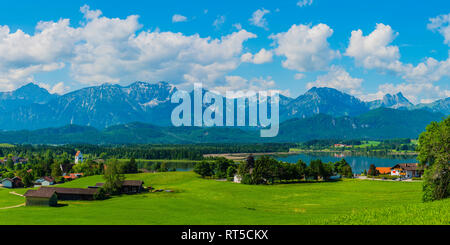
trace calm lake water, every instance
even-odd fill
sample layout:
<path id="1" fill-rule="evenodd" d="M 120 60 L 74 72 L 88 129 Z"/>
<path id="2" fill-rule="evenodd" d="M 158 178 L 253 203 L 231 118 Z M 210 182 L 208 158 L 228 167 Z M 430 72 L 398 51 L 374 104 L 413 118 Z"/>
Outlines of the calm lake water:
<path id="1" fill-rule="evenodd" d="M 335 162 L 340 160 L 343 158 L 349 163 L 352 168 L 354 174 L 361 174 L 364 170 L 368 170 L 370 165 L 373 164 L 377 167 L 391 167 L 397 164 L 402 163 L 417 163 L 416 156 L 406 155 L 395 155 L 373 156 L 345 155 L 330 153 L 302 153 L 302 154 L 279 156 L 275 159 L 291 163 L 296 163 L 300 159 L 309 164 L 311 160 L 319 159 L 323 162 Z"/>

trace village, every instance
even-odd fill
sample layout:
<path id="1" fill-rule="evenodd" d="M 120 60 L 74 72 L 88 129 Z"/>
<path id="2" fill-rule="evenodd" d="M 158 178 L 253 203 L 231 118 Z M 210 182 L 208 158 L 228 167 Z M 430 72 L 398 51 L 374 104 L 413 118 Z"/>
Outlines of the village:
<path id="1" fill-rule="evenodd" d="M 33 181 L 33 189 L 27 190 L 23 196 L 26 198 L 25 205 L 28 206 L 58 206 L 58 201 L 73 201 L 77 200 L 90 201 L 98 199 L 97 195 L 101 194 L 100 190 L 104 185 L 104 183 L 97 183 L 93 186 L 88 186 L 85 188 L 77 188 L 55 187 L 53 186 L 58 184 L 54 177 L 48 176 L 43 176 Z M 144 187 L 144 182 L 140 180 L 123 180 L 120 184 L 120 191 L 116 194 L 136 194 L 144 192 L 152 191 L 153 187 Z M 12 189 L 17 188 L 24 188 L 25 186 L 21 177 L 15 176 L 12 178 L 6 178 L 0 179 L 0 187 Z M 71 181 L 83 177 L 85 173 L 69 173 L 71 167 L 60 165 L 64 182 Z M 83 163 L 83 154 L 79 151 L 76 152 L 73 165 L 75 165 Z M 27 158 L 13 157 L 10 159 L 16 164 L 27 164 Z M 1 159 L 0 162 L 6 162 L 8 159 Z M 29 173 L 33 171 L 31 168 L 26 171 Z M 14 192 L 10 192 L 13 194 L 20 195 Z M 105 164 L 103 168 L 107 168 Z M 159 192 L 163 190 L 155 190 Z"/>

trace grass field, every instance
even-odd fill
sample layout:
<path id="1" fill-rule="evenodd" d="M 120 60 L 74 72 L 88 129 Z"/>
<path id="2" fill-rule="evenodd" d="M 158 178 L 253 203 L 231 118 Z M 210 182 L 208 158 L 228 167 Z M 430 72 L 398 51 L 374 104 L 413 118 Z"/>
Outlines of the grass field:
<path id="1" fill-rule="evenodd" d="M 420 224 L 424 223 L 449 224 L 450 200 L 428 204 L 421 203 L 421 183 L 391 182 L 356 180 L 346 180 L 338 182 L 318 183 L 304 183 L 262 186 L 251 186 L 200 178 L 192 172 L 169 172 L 167 173 L 155 173 L 127 175 L 127 179 L 142 179 L 148 185 L 158 188 L 175 190 L 174 193 L 161 192 L 119 196 L 103 201 L 79 201 L 61 202 L 69 205 L 60 207 L 22 207 L 0 210 L 0 224 L 105 224 L 109 225 L 126 224 L 281 224 L 383 224 Z M 10 190 L 0 189 L 0 208 L 19 204 L 24 201 L 20 197 L 9 194 Z M 62 185 L 66 187 L 84 187 L 102 181 L 101 175 L 82 178 Z M 24 193 L 26 189 L 15 189 L 19 193 Z"/>

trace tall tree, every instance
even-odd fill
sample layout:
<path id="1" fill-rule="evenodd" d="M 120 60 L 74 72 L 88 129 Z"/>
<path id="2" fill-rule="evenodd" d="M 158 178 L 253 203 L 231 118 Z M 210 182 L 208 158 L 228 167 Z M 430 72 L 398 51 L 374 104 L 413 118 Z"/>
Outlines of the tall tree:
<path id="1" fill-rule="evenodd" d="M 439 123 L 433 122 L 426 127 L 426 131 L 421 134 L 419 138 L 419 152 L 418 159 L 425 170 L 423 188 L 423 201 L 431 201 L 446 198 L 450 196 L 450 115 L 446 119 Z"/>
<path id="2" fill-rule="evenodd" d="M 205 161 L 198 162 L 200 163 L 195 164 L 193 171 L 198 174 L 202 177 L 211 176 L 213 175 L 213 171 L 211 167 L 211 164 Z"/>
<path id="3" fill-rule="evenodd" d="M 119 163 L 116 159 L 112 159 L 107 162 L 105 172 L 104 170 L 104 175 L 105 183 L 103 187 L 107 193 L 112 194 L 116 194 L 120 193 L 120 190 L 122 186 L 123 181 L 125 180 L 125 175 L 124 177 L 123 171 Z"/>
<path id="4" fill-rule="evenodd" d="M 6 162 L 6 167 L 11 170 L 15 169 L 14 168 L 14 163 L 12 159 L 13 158 L 8 158 Z"/>

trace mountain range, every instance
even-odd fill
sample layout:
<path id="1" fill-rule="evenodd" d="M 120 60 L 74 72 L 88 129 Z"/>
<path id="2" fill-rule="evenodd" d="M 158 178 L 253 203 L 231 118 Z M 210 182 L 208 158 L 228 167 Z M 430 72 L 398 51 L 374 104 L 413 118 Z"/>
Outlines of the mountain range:
<path id="1" fill-rule="evenodd" d="M 128 142 L 149 143 L 147 137 L 152 137 L 152 143 L 207 142 L 212 139 L 230 141 L 233 136 L 240 141 L 260 141 L 259 131 L 249 128 L 230 128 L 224 127 L 206 128 L 184 127 L 179 128 L 171 127 L 171 112 L 177 105 L 170 102 L 172 94 L 178 91 L 176 87 L 166 82 L 153 83 L 136 82 L 126 86 L 107 84 L 84 88 L 62 95 L 51 94 L 43 88 L 31 83 L 11 92 L 0 92 L 0 129 L 4 131 L 1 136 L 4 140 L 13 135 L 26 137 L 16 142 L 36 142 L 33 138 L 42 138 L 38 135 L 47 135 L 49 140 L 59 135 L 61 140 L 66 137 L 90 134 L 96 137 L 92 142 L 100 141 L 106 143 L 119 142 L 117 135 L 122 135 Z M 450 114 L 450 98 L 438 100 L 432 103 L 414 105 L 400 93 L 392 95 L 387 93 L 381 100 L 365 102 L 353 96 L 332 88 L 314 87 L 295 99 L 280 95 L 280 134 L 269 141 L 299 141 L 317 138 L 358 138 L 417 137 L 429 122 L 439 120 Z M 130 140 L 129 135 L 134 135 L 137 139 Z M 53 143 L 60 141 L 54 139 Z"/>
<path id="2" fill-rule="evenodd" d="M 258 131 L 243 127 L 187 127 L 157 126 L 139 122 L 135 122 L 111 126 L 101 130 L 90 126 L 68 125 L 61 127 L 57 127 L 33 130 L 7 131 L 0 132 L 0 138 L 3 143 L 24 144 L 69 144 L 78 143 L 101 144 L 138 144 L 151 143 L 163 144 L 214 143 L 234 143 L 243 142 L 247 143 L 266 142 L 302 142 L 314 139 L 367 139 L 416 138 L 431 121 L 440 121 L 444 115 L 423 110 L 400 110 L 385 108 L 379 108 L 354 117 L 345 116 L 335 117 L 324 114 L 320 114 L 305 118 L 293 118 L 281 123 L 278 136 L 271 138 L 261 138 Z"/>

